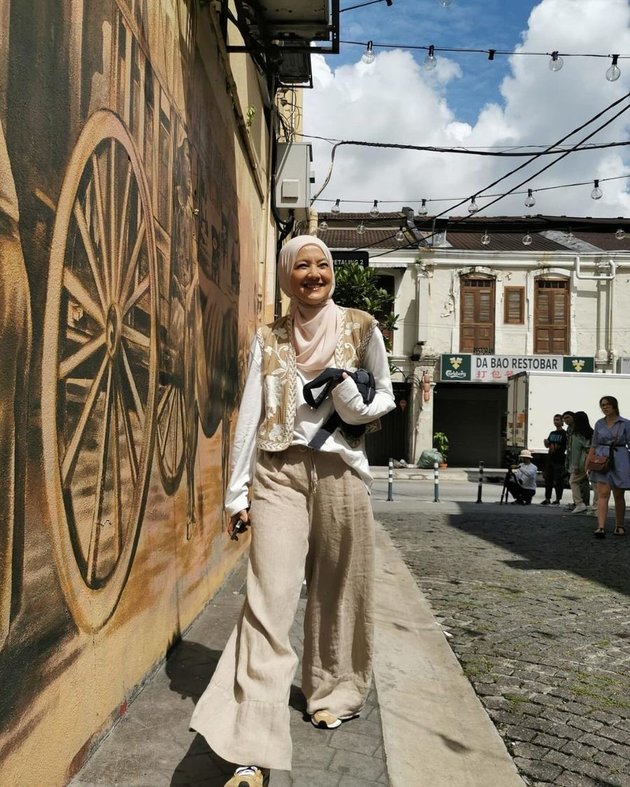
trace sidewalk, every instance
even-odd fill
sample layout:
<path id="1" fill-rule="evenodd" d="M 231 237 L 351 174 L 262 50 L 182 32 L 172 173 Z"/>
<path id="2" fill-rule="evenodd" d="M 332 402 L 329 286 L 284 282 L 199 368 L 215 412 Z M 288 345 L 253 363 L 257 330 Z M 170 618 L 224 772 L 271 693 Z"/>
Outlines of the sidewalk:
<path id="1" fill-rule="evenodd" d="M 380 524 L 377 528 L 376 629 L 375 681 L 363 716 L 332 732 L 317 730 L 305 719 L 297 674 L 291 695 L 291 726 L 294 748 L 292 772 L 272 771 L 271 787 L 366 787 L 391 784 L 395 787 L 484 787 L 489 784 L 516 787 L 523 784 L 499 736 L 466 678 L 417 586 Z M 187 728 L 193 706 L 206 685 L 243 603 L 245 565 L 241 563 L 220 591 L 193 624 L 166 663 L 150 681 L 72 783 L 72 787 L 153 787 L 193 785 L 222 787 L 232 767 L 211 755 L 203 739 Z M 301 653 L 301 629 L 304 607 L 302 599 L 293 632 L 296 650 Z M 222 716 L 217 708 L 217 724 Z"/>

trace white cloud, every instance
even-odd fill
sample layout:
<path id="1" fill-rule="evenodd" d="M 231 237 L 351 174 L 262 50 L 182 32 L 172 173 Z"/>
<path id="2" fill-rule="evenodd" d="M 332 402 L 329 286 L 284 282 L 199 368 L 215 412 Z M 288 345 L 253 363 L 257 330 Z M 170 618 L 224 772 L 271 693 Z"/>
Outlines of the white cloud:
<path id="1" fill-rule="evenodd" d="M 426 73 L 408 51 L 394 50 L 377 53 L 375 62 L 368 66 L 360 62 L 331 70 L 335 61 L 313 56 L 314 90 L 304 92 L 304 132 L 334 138 L 405 144 L 444 146 L 538 145 L 551 144 L 630 90 L 630 60 L 619 60 L 622 76 L 617 82 L 609 83 L 604 76 L 611 60 L 581 57 L 565 57 L 562 71 L 550 72 L 547 57 L 514 56 L 495 102 L 480 108 L 473 126 L 457 117 L 457 108 L 447 104 L 449 82 L 475 80 L 474 67 L 462 69 L 458 63 L 439 53 L 438 68 Z M 431 199 L 472 195 L 521 163 L 524 159 L 504 159 L 343 146 L 338 149 L 331 179 L 322 197 L 331 199 L 395 201 L 384 209 L 398 210 L 403 204 L 416 205 L 422 197 Z M 626 0 L 541 0 L 533 10 L 519 47 L 524 51 L 609 54 L 630 52 L 630 2 Z M 573 215 L 630 215 L 630 179 L 602 183 L 604 197 L 596 202 L 590 199 L 590 186 L 539 193 L 533 212 Z M 624 147 L 574 154 L 524 186 L 535 188 L 630 174 L 630 154 Z M 593 142 L 620 141 L 630 138 L 630 110 L 593 138 Z M 318 190 L 329 168 L 331 146 L 327 143 L 313 143 Z M 511 197 L 499 203 L 488 211 L 495 214 L 525 214 L 522 197 Z M 547 155 L 508 181 L 511 186 L 553 159 Z M 595 128 L 593 124 L 567 141 L 572 145 Z M 430 205 L 432 213 L 447 208 L 448 202 Z M 344 209 L 357 210 L 361 206 L 347 202 Z M 506 191 L 505 182 L 490 191 Z M 323 211 L 329 203 L 318 203 Z"/>

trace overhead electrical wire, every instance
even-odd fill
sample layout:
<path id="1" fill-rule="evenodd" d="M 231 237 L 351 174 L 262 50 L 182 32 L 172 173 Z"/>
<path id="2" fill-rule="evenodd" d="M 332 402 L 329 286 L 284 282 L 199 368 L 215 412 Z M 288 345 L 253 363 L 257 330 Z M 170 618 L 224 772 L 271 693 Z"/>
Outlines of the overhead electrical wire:
<path id="1" fill-rule="evenodd" d="M 624 113 L 630 109 L 630 103 L 624 107 L 570 148 L 560 154 L 557 159 L 547 164 L 535 173 L 483 206 L 481 209 L 486 209 L 514 192 L 528 182 L 553 166 L 570 154 L 576 151 L 589 139 L 606 127 Z M 434 221 L 456 209 L 465 203 L 481 195 L 501 182 L 514 175 L 542 156 L 545 151 L 541 151 L 536 153 L 529 159 L 468 197 L 461 200 L 433 217 Z M 621 103 L 628 100 L 630 93 L 628 93 L 610 104 L 602 110 L 549 146 L 550 150 L 561 144 L 593 123 Z M 452 224 L 459 224 L 467 220 L 469 216 L 464 216 L 453 220 Z M 378 257 L 392 253 L 393 249 L 371 256 Z M 432 232 L 429 236 L 425 237 L 425 241 L 429 240 L 436 234 Z M 406 248 L 411 248 L 418 245 L 409 243 Z M 359 246 L 354 250 L 359 250 L 364 247 Z"/>
<path id="2" fill-rule="evenodd" d="M 533 161 L 551 151 L 559 145 L 563 143 L 570 137 L 577 133 L 595 121 L 622 102 L 627 100 L 630 94 L 626 94 L 610 104 L 603 110 L 556 142 L 550 145 L 544 150 L 534 153 L 528 160 L 497 180 L 485 188 L 468 198 L 469 199 L 480 194 L 503 180 L 527 166 Z M 627 111 L 628 105 L 610 120 L 606 122 L 594 132 L 588 135 L 584 140 L 558 155 L 559 157 L 552 165 L 563 158 L 570 153 L 579 149 L 579 145 L 589 139 L 608 125 L 620 115 Z M 331 162 L 328 174 L 322 186 L 311 200 L 311 204 L 321 194 L 328 184 L 332 175 L 336 150 L 340 146 L 345 143 L 339 143 L 333 147 L 331 154 Z M 378 146 L 383 143 L 365 143 L 369 146 Z M 453 207 L 458 207 L 461 202 Z M 546 166 L 541 172 L 548 168 Z"/>
<path id="3" fill-rule="evenodd" d="M 340 146 L 357 146 L 426 152 L 446 153 L 498 157 L 523 157 L 532 156 L 531 152 L 516 152 L 516 146 L 501 146 L 501 149 L 485 147 L 459 146 L 445 147 L 439 146 L 417 145 L 402 143 L 373 142 L 358 140 L 338 140 L 321 136 L 297 132 L 297 135 L 305 139 L 313 139 L 333 143 L 332 156 Z M 630 140 L 606 143 L 596 143 L 586 146 L 580 150 L 593 150 L 617 147 L 630 145 Z M 558 146 L 551 146 L 558 149 L 552 149 L 548 146 L 521 145 L 517 147 L 540 147 L 545 149 L 540 152 L 541 155 L 552 155 L 563 150 Z"/>

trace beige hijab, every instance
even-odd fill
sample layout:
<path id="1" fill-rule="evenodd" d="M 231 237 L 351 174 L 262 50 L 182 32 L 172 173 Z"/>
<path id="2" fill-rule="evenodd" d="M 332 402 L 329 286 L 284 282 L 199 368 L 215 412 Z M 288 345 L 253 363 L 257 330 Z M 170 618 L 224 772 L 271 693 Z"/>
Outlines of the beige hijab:
<path id="1" fill-rule="evenodd" d="M 326 368 L 334 365 L 334 355 L 338 334 L 338 310 L 332 298 L 335 283 L 332 257 L 329 248 L 316 236 L 301 235 L 291 239 L 280 249 L 278 268 L 280 286 L 284 293 L 291 298 L 290 313 L 293 317 L 293 341 L 298 369 L 309 376 Z M 322 304 L 315 306 L 308 306 L 299 302 L 291 290 L 290 276 L 300 250 L 307 245 L 314 245 L 321 249 L 323 254 L 330 264 L 333 277 L 333 284 L 329 298 Z"/>

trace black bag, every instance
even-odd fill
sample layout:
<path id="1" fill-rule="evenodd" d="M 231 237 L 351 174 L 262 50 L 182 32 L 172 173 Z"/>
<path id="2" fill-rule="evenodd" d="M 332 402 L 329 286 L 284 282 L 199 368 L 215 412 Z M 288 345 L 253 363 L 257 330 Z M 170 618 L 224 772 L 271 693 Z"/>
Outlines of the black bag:
<path id="1" fill-rule="evenodd" d="M 325 400 L 333 386 L 342 380 L 344 372 L 354 380 L 365 404 L 370 404 L 374 399 L 376 391 L 374 377 L 370 371 L 363 369 L 359 369 L 354 372 L 331 367 L 327 369 L 310 382 L 304 385 L 303 392 L 305 400 L 311 407 L 316 408 Z M 365 431 L 365 425 L 353 425 L 345 423 L 335 410 L 310 442 L 309 446 L 317 449 L 321 447 L 325 441 L 338 427 L 342 427 L 343 433 L 352 438 L 359 438 Z M 313 391 L 319 391 L 314 395 Z"/>
<path id="2" fill-rule="evenodd" d="M 328 395 L 333 386 L 342 380 L 344 373 L 351 377 L 355 382 L 365 404 L 369 404 L 373 401 L 375 394 L 375 381 L 371 372 L 361 368 L 354 372 L 331 367 L 327 369 L 310 382 L 304 385 L 303 391 L 305 400 L 311 407 L 316 408 L 321 404 Z M 312 392 L 321 389 L 315 396 Z"/>

